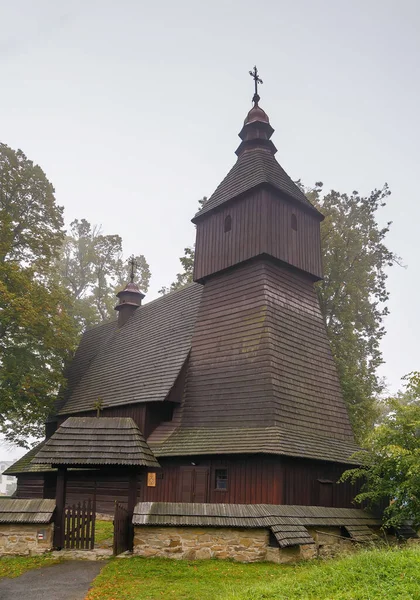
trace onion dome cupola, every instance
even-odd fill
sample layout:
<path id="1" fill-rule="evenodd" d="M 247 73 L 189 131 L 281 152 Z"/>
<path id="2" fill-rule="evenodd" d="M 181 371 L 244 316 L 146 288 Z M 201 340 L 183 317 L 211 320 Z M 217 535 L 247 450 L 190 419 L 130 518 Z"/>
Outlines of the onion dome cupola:
<path id="1" fill-rule="evenodd" d="M 145 296 L 145 294 L 141 292 L 134 280 L 136 264 L 134 257 L 132 256 L 129 260 L 129 264 L 131 268 L 130 281 L 123 290 L 119 291 L 116 295 L 120 302 L 115 306 L 115 310 L 118 311 L 118 327 L 123 326 L 129 318 L 141 304 Z"/>

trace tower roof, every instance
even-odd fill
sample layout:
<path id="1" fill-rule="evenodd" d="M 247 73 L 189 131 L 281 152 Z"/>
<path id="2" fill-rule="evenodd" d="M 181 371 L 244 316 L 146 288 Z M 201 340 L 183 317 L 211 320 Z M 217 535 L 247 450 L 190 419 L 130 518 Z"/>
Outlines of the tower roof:
<path id="1" fill-rule="evenodd" d="M 225 203 L 260 185 L 269 185 L 286 196 L 290 200 L 299 202 L 299 204 L 322 217 L 321 213 L 313 206 L 299 187 L 289 176 L 275 158 L 276 148 L 270 138 L 274 132 L 267 114 L 259 105 L 260 98 L 257 92 L 257 83 L 262 83 L 258 76 L 256 68 L 250 72 L 255 81 L 255 91 L 253 99 L 253 106 L 248 113 L 244 121 L 244 125 L 239 135 L 242 141 L 236 152 L 238 158 L 235 164 L 213 193 L 194 217 L 193 222 Z"/>

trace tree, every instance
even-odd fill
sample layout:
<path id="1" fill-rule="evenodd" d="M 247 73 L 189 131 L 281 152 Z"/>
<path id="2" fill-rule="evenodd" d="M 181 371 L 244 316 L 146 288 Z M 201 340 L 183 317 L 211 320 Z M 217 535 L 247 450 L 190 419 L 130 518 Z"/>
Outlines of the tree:
<path id="1" fill-rule="evenodd" d="M 180 289 L 193 281 L 193 273 L 195 250 L 195 245 L 184 248 L 184 256 L 180 257 L 179 260 L 183 270 L 177 274 L 175 281 L 170 284 L 170 286 L 164 286 L 157 292 L 164 295 L 166 294 Z M 198 209 L 201 209 L 208 197 L 204 196 L 198 202 Z"/>
<path id="2" fill-rule="evenodd" d="M 52 267 L 57 256 L 64 237 L 62 213 L 63 209 L 56 204 L 53 187 L 40 167 L 32 163 L 21 150 L 15 151 L 4 144 L 0 144 L 0 430 L 9 441 L 26 446 L 28 437 L 39 435 L 40 429 L 52 406 L 57 390 L 63 383 L 62 370 L 65 362 L 73 352 L 76 340 L 76 333 L 69 314 L 70 297 L 58 284 Z"/>
<path id="3" fill-rule="evenodd" d="M 345 472 L 342 479 L 354 481 L 362 479 L 362 490 L 355 499 L 358 502 L 365 502 L 371 507 L 387 504 L 384 513 L 384 527 L 398 527 L 405 521 L 411 521 L 416 529 L 420 526 L 420 372 L 415 372 L 407 376 L 408 385 L 405 392 L 387 401 L 388 412 L 368 438 L 365 451 L 361 451 L 355 455 L 360 467 Z"/>
<path id="4" fill-rule="evenodd" d="M 65 288 L 69 290 L 74 301 L 73 315 L 77 322 L 80 330 L 98 323 L 114 316 L 114 307 L 116 303 L 115 295 L 118 290 L 122 289 L 129 279 L 128 267 L 122 257 L 122 238 L 118 235 L 104 235 L 99 226 L 92 226 L 86 219 L 72 221 L 70 228 L 70 232 L 65 238 L 58 263 L 58 269 L 61 281 Z M 135 256 L 138 267 L 137 280 L 141 289 L 146 292 L 148 288 L 151 275 L 148 263 L 143 255 Z"/>
<path id="5" fill-rule="evenodd" d="M 324 279 L 316 285 L 320 304 L 337 367 L 344 396 L 357 441 L 361 442 L 371 430 L 378 415 L 377 399 L 385 386 L 376 373 L 378 368 L 383 361 L 379 343 L 385 334 L 383 320 L 388 313 L 387 302 L 389 296 L 386 286 L 387 268 L 398 262 L 398 257 L 384 245 L 391 222 L 380 228 L 376 219 L 378 209 L 385 205 L 390 192 L 386 183 L 382 189 L 372 191 L 369 196 L 362 196 L 355 191 L 350 195 L 333 191 L 322 196 L 322 183 L 307 192 L 308 199 L 324 214 L 325 218 L 321 226 L 321 242 L 323 255 Z"/>
<path id="6" fill-rule="evenodd" d="M 180 289 L 189 283 L 193 282 L 193 273 L 194 259 L 195 251 L 194 246 L 191 246 L 184 248 L 184 256 L 180 257 L 179 259 L 181 263 L 183 270 L 182 272 L 177 274 L 175 281 L 171 283 L 169 287 L 164 286 L 157 292 L 164 295 L 176 290 Z"/>
<path id="7" fill-rule="evenodd" d="M 384 206 L 390 193 L 387 184 L 382 189 L 372 191 L 369 196 L 362 196 L 355 191 L 350 195 L 333 191 L 323 195 L 322 191 L 323 183 L 317 183 L 313 189 L 306 189 L 297 182 L 314 205 L 324 214 L 325 218 L 321 225 L 321 238 L 324 268 L 324 280 L 317 284 L 317 290 L 340 380 L 356 439 L 361 442 L 372 428 L 379 411 L 377 399 L 385 386 L 376 373 L 382 361 L 380 342 L 385 333 L 383 319 L 389 313 L 387 308 L 388 292 L 386 288 L 387 268 L 398 262 L 398 257 L 387 248 L 385 241 L 391 222 L 382 227 L 376 221 L 377 211 Z M 175 290 L 191 281 L 194 258 L 194 247 L 186 247 L 180 260 L 183 270 L 169 288 L 162 288 L 162 292 Z"/>

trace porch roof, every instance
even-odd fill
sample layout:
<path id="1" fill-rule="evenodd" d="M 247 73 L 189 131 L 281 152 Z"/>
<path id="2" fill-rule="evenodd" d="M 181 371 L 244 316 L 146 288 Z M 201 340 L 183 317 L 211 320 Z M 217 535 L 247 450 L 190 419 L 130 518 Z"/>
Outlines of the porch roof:
<path id="1" fill-rule="evenodd" d="M 95 466 L 137 466 L 156 467 L 160 466 L 152 451 L 132 418 L 108 417 L 71 417 L 66 420 L 38 451 L 32 460 L 33 464 L 44 464 L 69 467 L 82 466 L 90 467 Z"/>

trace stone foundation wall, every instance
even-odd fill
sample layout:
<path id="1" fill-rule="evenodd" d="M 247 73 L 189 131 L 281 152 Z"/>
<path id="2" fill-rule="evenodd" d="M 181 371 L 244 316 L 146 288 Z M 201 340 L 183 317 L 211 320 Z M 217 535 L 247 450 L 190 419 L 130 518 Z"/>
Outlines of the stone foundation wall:
<path id="1" fill-rule="evenodd" d="M 52 549 L 53 543 L 53 524 L 0 524 L 0 556 L 9 555 L 32 555 L 44 553 Z M 42 532 L 45 534 L 45 539 L 39 539 L 38 534 Z"/>
<path id="2" fill-rule="evenodd" d="M 326 527 L 308 528 L 308 532 L 314 540 L 314 544 L 303 545 L 283 548 L 269 546 L 269 531 L 265 529 L 226 528 L 168 527 L 134 526 L 134 554 L 147 557 L 165 557 L 190 560 L 211 558 L 230 559 L 241 562 L 249 562 L 268 561 L 278 563 L 288 563 L 312 559 L 318 557 L 331 557 L 353 552 L 360 546 L 350 539 L 342 536 L 341 527 Z"/>
<path id="3" fill-rule="evenodd" d="M 164 557 L 189 560 L 214 558 L 225 559 L 230 559 L 240 562 L 251 562 L 268 561 L 280 563 L 286 563 L 316 556 L 316 549 L 314 545 L 292 547 L 283 549 L 270 547 L 268 530 L 262 529 L 228 528 L 160 527 L 136 526 L 134 532 L 134 554 L 146 557 Z"/>
<path id="4" fill-rule="evenodd" d="M 334 556 L 341 555 L 354 551 L 357 548 L 350 538 L 344 538 L 341 534 L 341 527 L 326 527 L 310 528 L 308 527 L 309 534 L 314 538 L 316 554 L 319 557 L 329 558 Z"/>

